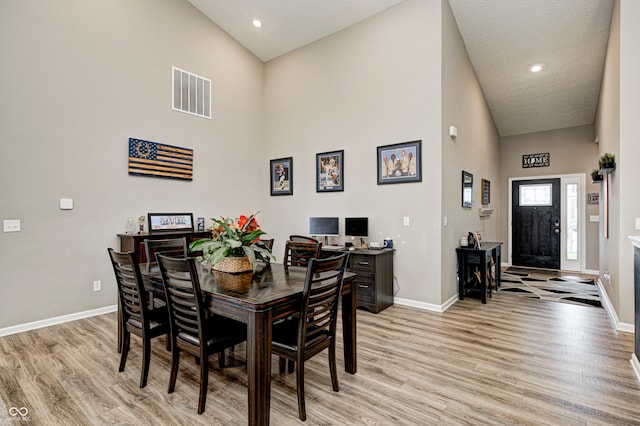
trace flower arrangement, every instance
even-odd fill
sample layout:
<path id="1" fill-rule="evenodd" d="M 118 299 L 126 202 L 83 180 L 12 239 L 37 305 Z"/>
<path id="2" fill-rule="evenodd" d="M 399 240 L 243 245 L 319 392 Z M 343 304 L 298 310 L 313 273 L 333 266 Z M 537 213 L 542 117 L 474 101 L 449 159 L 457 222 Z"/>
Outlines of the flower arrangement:
<path id="1" fill-rule="evenodd" d="M 255 218 L 256 213 L 248 217 L 242 214 L 239 218 L 212 218 L 213 224 L 211 229 L 213 238 L 194 241 L 189 245 L 190 251 L 202 251 L 202 257 L 197 259 L 210 263 L 213 268 L 221 261 L 228 257 L 246 257 L 250 263 L 252 272 L 256 271 L 257 259 L 268 263 L 275 258 L 271 251 L 259 238 L 265 233 L 258 224 Z"/>

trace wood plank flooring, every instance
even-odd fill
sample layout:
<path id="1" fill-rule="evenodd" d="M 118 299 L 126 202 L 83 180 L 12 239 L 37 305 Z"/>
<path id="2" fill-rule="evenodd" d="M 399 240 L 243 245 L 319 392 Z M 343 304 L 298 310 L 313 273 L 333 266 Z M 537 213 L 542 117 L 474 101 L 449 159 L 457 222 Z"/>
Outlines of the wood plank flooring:
<path id="1" fill-rule="evenodd" d="M 321 355 L 308 362 L 306 379 L 307 425 L 640 425 L 640 388 L 629 361 L 633 348 L 633 335 L 615 331 L 604 309 L 519 298 L 499 291 L 485 306 L 476 299 L 460 300 L 445 313 L 438 314 L 395 305 L 376 315 L 358 310 L 358 373 L 352 376 L 344 371 L 340 343 L 338 361 L 339 393 L 332 392 L 326 356 Z M 198 371 L 192 357 L 183 357 L 174 394 L 167 394 L 170 360 L 163 340 L 154 339 L 149 381 L 146 388 L 138 389 L 141 357 L 140 341 L 132 335 L 132 346 L 125 372 L 117 373 L 119 357 L 115 347 L 116 313 L 0 338 L 0 396 L 7 407 L 28 407 L 30 425 L 100 425 L 107 424 L 168 425 L 199 424 L 246 425 L 247 401 L 244 345 L 238 345 L 235 354 L 228 356 L 228 366 L 220 371 L 216 357 L 212 357 L 206 410 L 200 417 L 196 412 L 198 392 Z M 298 418 L 294 375 L 280 375 L 274 358 L 271 406 L 272 425 L 302 424 Z M 0 412 L 0 424 L 26 424 L 4 412 Z"/>

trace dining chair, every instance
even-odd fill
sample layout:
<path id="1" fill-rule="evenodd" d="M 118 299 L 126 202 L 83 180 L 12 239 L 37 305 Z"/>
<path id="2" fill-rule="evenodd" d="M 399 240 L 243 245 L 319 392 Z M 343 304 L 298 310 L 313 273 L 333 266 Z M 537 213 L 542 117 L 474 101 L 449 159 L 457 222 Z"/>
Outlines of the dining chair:
<path id="1" fill-rule="evenodd" d="M 219 353 L 219 367 L 224 369 L 224 350 L 246 340 L 246 325 L 237 321 L 217 315 L 211 314 L 205 307 L 195 262 L 193 258 L 177 259 L 158 254 L 156 256 L 162 276 L 170 320 L 170 330 L 172 353 L 172 363 L 169 384 L 168 393 L 174 392 L 178 371 L 181 350 L 195 357 L 200 366 L 200 391 L 198 405 L 198 414 L 202 414 L 205 409 L 208 381 L 209 357 L 214 354 Z"/>
<path id="2" fill-rule="evenodd" d="M 155 255 L 157 253 L 161 253 L 173 257 L 179 257 L 184 258 L 188 256 L 188 249 L 186 237 L 177 237 L 179 238 L 155 239 L 144 239 L 145 254 L 146 256 L 147 262 L 152 262 L 156 260 Z"/>
<path id="3" fill-rule="evenodd" d="M 307 266 L 310 259 L 321 257 L 320 254 L 322 243 L 318 242 L 297 242 L 289 240 L 285 244 L 285 250 L 283 258 L 283 265 L 287 268 L 290 266 Z"/>
<path id="4" fill-rule="evenodd" d="M 274 239 L 260 239 L 261 242 L 270 250 L 274 249 L 273 248 L 274 243 Z"/>
<path id="5" fill-rule="evenodd" d="M 341 293 L 344 273 L 347 265 L 349 253 L 345 253 L 325 259 L 310 259 L 307 269 L 299 313 L 290 317 L 286 320 L 273 325 L 272 338 L 272 354 L 277 355 L 280 359 L 295 363 L 299 416 L 300 420 L 306 420 L 306 415 L 304 393 L 304 363 L 311 358 L 324 350 L 328 349 L 329 366 L 333 390 L 338 392 L 339 388 L 336 368 L 335 341 L 337 318 L 339 298 Z M 284 373 L 284 363 L 280 361 L 280 373 Z"/>
<path id="6" fill-rule="evenodd" d="M 169 329 L 169 318 L 166 308 L 151 309 L 148 299 L 147 294 L 138 264 L 132 252 L 124 253 L 117 252 L 109 247 L 108 251 L 114 271 L 118 287 L 120 322 L 120 336 L 119 340 L 121 359 L 118 372 L 124 371 L 127 358 L 130 347 L 130 337 L 132 333 L 142 338 L 142 365 L 140 383 L 140 389 L 146 386 L 150 362 L 151 348 L 151 339 L 167 334 L 167 344 L 166 349 L 170 350 Z"/>
<path id="7" fill-rule="evenodd" d="M 312 237 L 307 236 L 295 235 L 290 235 L 289 238 L 290 241 L 299 242 L 316 243 L 320 242 L 320 241 Z"/>

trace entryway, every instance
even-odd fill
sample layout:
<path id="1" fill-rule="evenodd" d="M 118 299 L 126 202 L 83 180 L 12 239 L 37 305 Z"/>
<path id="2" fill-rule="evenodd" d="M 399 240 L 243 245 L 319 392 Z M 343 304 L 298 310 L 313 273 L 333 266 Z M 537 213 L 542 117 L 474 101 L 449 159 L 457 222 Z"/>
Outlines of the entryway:
<path id="1" fill-rule="evenodd" d="M 584 203 L 584 174 L 547 176 L 521 178 L 509 178 L 509 185 L 511 191 L 509 197 L 509 253 L 510 265 L 557 270 L 584 271 L 585 236 Z"/>

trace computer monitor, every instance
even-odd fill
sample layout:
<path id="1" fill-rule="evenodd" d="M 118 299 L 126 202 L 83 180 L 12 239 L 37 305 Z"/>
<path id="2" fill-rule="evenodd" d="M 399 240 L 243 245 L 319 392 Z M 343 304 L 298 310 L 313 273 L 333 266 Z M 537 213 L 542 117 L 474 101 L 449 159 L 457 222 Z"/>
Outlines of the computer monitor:
<path id="1" fill-rule="evenodd" d="M 325 237 L 325 244 L 327 244 L 328 236 L 339 236 L 339 217 L 309 217 L 309 231 L 310 235 L 317 236 L 321 236 Z"/>
<path id="2" fill-rule="evenodd" d="M 345 218 L 345 232 L 344 232 L 346 236 L 367 237 L 368 235 L 368 217 L 360 217 L 358 218 Z"/>

